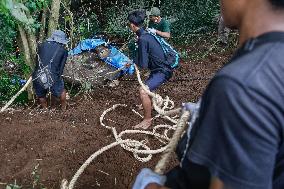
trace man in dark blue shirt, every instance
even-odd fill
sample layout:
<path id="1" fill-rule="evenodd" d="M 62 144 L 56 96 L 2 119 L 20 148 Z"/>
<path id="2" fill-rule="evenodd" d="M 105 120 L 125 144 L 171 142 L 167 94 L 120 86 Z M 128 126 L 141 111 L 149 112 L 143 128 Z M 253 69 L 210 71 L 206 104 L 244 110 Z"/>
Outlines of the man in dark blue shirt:
<path id="1" fill-rule="evenodd" d="M 179 143 L 177 150 L 180 165 L 173 169 L 165 176 L 159 175 L 148 169 L 143 169 L 138 176 L 134 186 L 135 189 L 160 189 L 168 187 L 175 189 L 263 189 L 284 189 L 284 183 L 284 61 L 284 0 L 221 0 L 222 15 L 227 26 L 231 28 L 238 28 L 240 33 L 239 40 L 241 46 L 230 62 L 221 69 L 211 81 L 202 97 L 198 118 Z M 191 106 L 187 103 L 186 108 Z"/>
<path id="2" fill-rule="evenodd" d="M 145 83 L 148 87 L 150 91 L 157 89 L 161 85 L 167 81 L 172 75 L 172 68 L 165 64 L 166 58 L 163 50 L 159 42 L 155 38 L 154 36 L 148 33 L 143 29 L 143 25 L 145 17 L 145 12 L 141 11 L 133 11 L 128 16 L 129 26 L 132 31 L 135 32 L 138 37 L 138 53 L 134 62 L 139 66 L 146 69 L 150 69 L 150 75 L 148 79 L 147 79 Z M 144 120 L 139 124 L 134 127 L 139 128 L 146 129 L 151 126 L 151 117 L 152 119 L 151 112 L 152 108 L 151 99 L 145 91 L 144 91 L 141 86 L 140 91 L 140 97 L 144 111 Z"/>
<path id="3" fill-rule="evenodd" d="M 40 103 L 43 108 L 47 108 L 47 104 L 46 95 L 48 90 L 41 86 L 40 82 L 37 81 L 38 76 L 37 75 L 38 71 L 44 67 L 49 66 L 51 74 L 54 81 L 54 84 L 50 87 L 50 91 L 52 95 L 60 99 L 62 110 L 66 109 L 66 92 L 64 88 L 64 84 L 62 76 L 64 67 L 68 56 L 68 51 L 63 47 L 68 43 L 66 36 L 64 32 L 59 30 L 55 30 L 52 34 L 50 38 L 49 38 L 44 42 L 38 46 L 38 52 L 37 62 L 35 70 L 33 74 L 33 83 L 34 89 L 36 94 L 39 99 Z"/>

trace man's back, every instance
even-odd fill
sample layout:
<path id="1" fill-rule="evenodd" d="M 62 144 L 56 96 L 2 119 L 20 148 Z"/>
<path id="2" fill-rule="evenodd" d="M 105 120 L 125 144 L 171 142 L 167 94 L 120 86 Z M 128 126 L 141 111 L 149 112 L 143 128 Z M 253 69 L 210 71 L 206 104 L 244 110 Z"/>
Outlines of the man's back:
<path id="1" fill-rule="evenodd" d="M 284 146 L 283 142 L 284 130 L 284 73 L 284 66 L 283 62 L 284 56 L 284 33 L 277 33 L 273 32 L 261 36 L 253 40 L 248 41 L 238 52 L 231 62 L 220 71 L 216 75 L 209 85 L 202 99 L 200 115 L 191 133 L 192 139 L 190 149 L 186 155 L 189 160 L 194 163 L 206 166 L 214 176 L 221 178 L 224 183 L 233 188 L 254 189 L 284 189 Z"/>
<path id="2" fill-rule="evenodd" d="M 67 59 L 68 54 L 67 50 L 64 49 L 63 45 L 56 42 L 46 42 L 48 41 L 44 42 L 38 47 L 38 54 L 40 58 L 41 64 L 44 66 L 49 65 L 51 60 L 53 57 L 53 60 L 51 64 L 51 72 L 59 76 L 60 75 L 64 72 L 63 71 L 66 59 Z M 39 64 L 37 62 L 36 69 L 39 68 Z"/>
<path id="3" fill-rule="evenodd" d="M 247 112 L 246 120 L 248 121 L 247 125 L 257 126 L 253 128 L 255 133 L 265 140 L 270 140 L 270 146 L 276 148 L 276 154 L 270 158 L 272 159 L 267 159 L 262 163 L 266 163 L 270 161 L 275 164 L 273 172 L 273 189 L 284 189 L 284 105 L 284 66 L 283 62 L 284 58 L 284 33 L 280 33 L 272 32 L 274 33 L 265 34 L 261 36 L 259 41 L 252 41 L 249 43 L 255 43 L 256 46 L 260 45 L 257 50 L 253 51 L 249 56 L 245 55 L 237 60 L 232 64 L 225 67 L 218 75 L 225 77 L 230 77 L 241 83 L 247 90 L 253 101 L 249 102 L 248 106 L 253 106 L 254 111 L 260 112 L 249 118 L 252 120 L 248 120 L 249 112 Z M 258 144 L 260 148 L 265 148 L 265 145 Z M 250 138 L 251 142 L 253 142 L 253 138 Z M 275 158 L 275 162 L 271 160 Z M 266 170 L 259 170 L 264 172 Z M 267 151 L 270 153 L 273 151 Z M 258 155 L 262 156 L 264 155 L 260 154 Z M 260 157 L 256 157 L 256 160 Z"/>
<path id="4" fill-rule="evenodd" d="M 166 65 L 162 62 L 166 60 L 164 52 L 160 44 L 155 38 L 153 35 L 148 33 L 142 29 L 139 31 L 138 50 L 137 63 L 142 67 L 147 68 L 151 71 L 159 70 L 163 69 L 167 71 L 171 71 L 171 69 L 166 66 Z"/>

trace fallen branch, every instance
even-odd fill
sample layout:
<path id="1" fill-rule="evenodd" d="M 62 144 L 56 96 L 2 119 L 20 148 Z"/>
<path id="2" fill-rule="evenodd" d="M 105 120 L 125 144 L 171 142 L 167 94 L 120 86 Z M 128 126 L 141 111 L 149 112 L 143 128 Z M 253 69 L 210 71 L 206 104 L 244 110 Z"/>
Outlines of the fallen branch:
<path id="1" fill-rule="evenodd" d="M 0 113 L 4 112 L 14 101 L 23 91 L 25 91 L 31 82 L 32 81 L 32 77 L 30 77 L 26 83 L 18 93 L 12 97 L 8 103 L 2 108 L 1 107 Z"/>

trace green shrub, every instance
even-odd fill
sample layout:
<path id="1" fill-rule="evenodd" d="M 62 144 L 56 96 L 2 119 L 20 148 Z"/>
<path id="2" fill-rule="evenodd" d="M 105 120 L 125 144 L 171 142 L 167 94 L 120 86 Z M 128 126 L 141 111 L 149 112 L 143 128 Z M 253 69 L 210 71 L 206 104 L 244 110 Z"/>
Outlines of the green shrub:
<path id="1" fill-rule="evenodd" d="M 74 32 L 74 38 L 78 40 L 80 40 L 92 37 L 95 34 L 101 31 L 100 23 L 99 23 L 97 15 L 93 12 L 90 14 L 83 15 L 74 19 L 75 20 L 76 20 L 74 24 L 75 29 Z"/>
<path id="2" fill-rule="evenodd" d="M 7 101 L 20 90 L 21 86 L 19 82 L 29 71 L 28 66 L 24 63 L 22 55 L 18 58 L 15 57 L 15 47 L 14 47 L 17 34 L 14 20 L 7 14 L 0 13 L 0 37 L 1 41 L 0 46 L 0 97 L 0 103 L 3 103 Z M 22 93 L 16 100 L 16 102 L 23 103 L 27 101 L 27 93 Z M 15 69 L 13 69 L 12 73 L 9 73 L 5 67 L 7 64 L 11 64 L 15 66 Z"/>
<path id="3" fill-rule="evenodd" d="M 173 36 L 177 38 L 182 38 L 187 36 L 188 34 L 204 32 L 204 33 L 210 31 L 215 30 L 216 22 L 215 24 L 214 19 L 219 13 L 219 5 L 216 1 L 212 0 L 179 0 L 173 1 L 169 0 L 165 0 L 161 7 L 162 14 L 167 17 L 170 22 L 172 22 L 171 27 Z"/>
<path id="4" fill-rule="evenodd" d="M 171 32 L 174 38 L 185 38 L 188 34 L 204 32 L 203 33 L 209 32 L 215 30 L 216 24 L 213 19 L 219 14 L 219 5 L 216 1 L 212 0 L 178 0 L 174 1 L 170 0 L 165 0 L 160 3 L 160 7 L 157 2 L 141 0 L 139 2 L 137 1 L 131 3 L 129 0 L 127 5 L 119 6 L 111 6 L 108 8 L 106 8 L 106 15 L 107 23 L 104 27 L 106 32 L 113 35 L 120 37 L 126 37 L 130 35 L 130 32 L 127 26 L 127 16 L 130 11 L 138 9 L 145 9 L 149 10 L 153 6 L 159 6 L 162 13 L 162 17 L 166 18 L 171 24 Z"/>
<path id="5" fill-rule="evenodd" d="M 111 35 L 119 37 L 126 38 L 132 35 L 132 33 L 129 28 L 127 24 L 128 24 L 127 18 L 129 13 L 132 11 L 140 9 L 144 9 L 149 6 L 149 2 L 141 0 L 142 1 L 131 3 L 129 3 L 129 5 L 116 6 L 112 6 L 106 9 L 106 13 L 105 16 L 107 20 L 107 22 L 104 28 L 105 28 L 105 32 Z"/>
<path id="6" fill-rule="evenodd" d="M 0 64 L 2 61 L 2 63 L 4 62 L 11 57 L 11 52 L 13 52 L 14 48 L 14 43 L 13 43 L 16 38 L 17 32 L 16 34 L 15 24 L 12 18 L 9 16 L 0 12 L 0 37 L 1 41 L 0 46 Z"/>

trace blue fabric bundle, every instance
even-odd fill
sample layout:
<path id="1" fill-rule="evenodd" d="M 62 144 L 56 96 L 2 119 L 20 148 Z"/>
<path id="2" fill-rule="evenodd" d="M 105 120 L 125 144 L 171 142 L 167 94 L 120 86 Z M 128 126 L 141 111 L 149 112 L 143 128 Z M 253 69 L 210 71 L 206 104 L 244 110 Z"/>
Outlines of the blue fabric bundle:
<path id="1" fill-rule="evenodd" d="M 115 47 L 107 44 L 105 40 L 101 39 L 87 39 L 80 41 L 80 43 L 73 49 L 69 51 L 69 55 L 71 55 L 71 56 L 80 54 L 85 51 L 89 51 L 92 50 L 101 45 L 108 45 L 107 46 L 110 50 L 110 55 L 107 57 L 102 59 L 104 62 L 117 69 L 119 69 L 123 67 L 126 63 L 132 62 L 130 59 Z M 133 74 L 134 72 L 134 65 L 132 65 L 128 68 L 123 69 L 123 74 L 129 73 L 127 74 Z"/>

